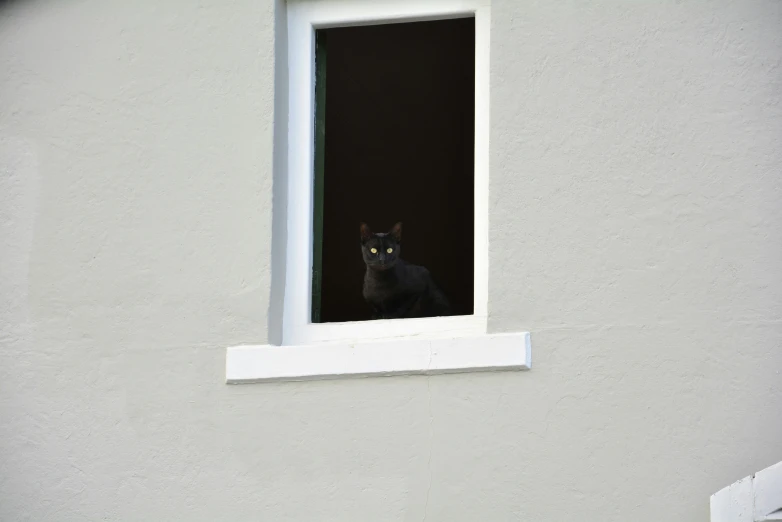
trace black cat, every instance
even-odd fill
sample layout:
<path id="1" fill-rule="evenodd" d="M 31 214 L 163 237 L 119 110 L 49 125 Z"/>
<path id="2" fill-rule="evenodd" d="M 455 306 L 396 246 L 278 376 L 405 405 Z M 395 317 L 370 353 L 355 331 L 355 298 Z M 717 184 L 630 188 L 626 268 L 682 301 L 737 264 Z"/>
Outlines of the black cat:
<path id="1" fill-rule="evenodd" d="M 368 304 L 372 307 L 374 319 L 414 318 L 452 315 L 450 306 L 446 297 L 434 281 L 426 268 L 410 264 L 399 258 L 402 223 L 398 223 L 387 233 L 373 233 L 365 223 L 361 223 L 361 245 L 363 258 L 367 267 L 364 279 L 363 295 Z"/>

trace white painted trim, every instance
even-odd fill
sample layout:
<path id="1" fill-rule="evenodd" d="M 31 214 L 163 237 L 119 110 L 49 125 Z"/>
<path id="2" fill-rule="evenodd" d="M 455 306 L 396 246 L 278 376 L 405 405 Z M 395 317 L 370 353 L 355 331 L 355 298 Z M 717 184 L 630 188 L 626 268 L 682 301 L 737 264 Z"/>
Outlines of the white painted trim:
<path id="1" fill-rule="evenodd" d="M 734 483 L 711 496 L 710 500 L 711 522 L 761 522 L 782 521 L 782 461 L 751 476 L 746 477 Z"/>
<path id="2" fill-rule="evenodd" d="M 226 379 L 229 384 L 276 381 L 286 381 L 396 375 L 454 373 L 473 371 L 508 370 L 528 370 L 531 366 L 531 354 L 530 337 L 528 333 L 513 334 L 497 334 L 451 339 L 412 339 L 351 344 L 347 343 L 289 346 L 240 346 L 228 348 L 226 363 Z"/>
<path id="3" fill-rule="evenodd" d="M 486 333 L 488 307 L 489 159 L 489 60 L 490 2 L 486 0 L 288 0 L 289 125 L 288 130 L 288 180 L 286 277 L 282 332 L 283 345 L 308 345 L 318 343 L 357 340 L 379 340 L 390 337 L 447 336 L 481 335 Z M 314 123 L 314 28 L 450 18 L 474 15 L 476 32 L 475 75 L 475 205 L 474 315 L 455 318 L 436 318 L 417 320 L 373 321 L 332 324 L 314 324 L 310 323 L 311 295 Z"/>

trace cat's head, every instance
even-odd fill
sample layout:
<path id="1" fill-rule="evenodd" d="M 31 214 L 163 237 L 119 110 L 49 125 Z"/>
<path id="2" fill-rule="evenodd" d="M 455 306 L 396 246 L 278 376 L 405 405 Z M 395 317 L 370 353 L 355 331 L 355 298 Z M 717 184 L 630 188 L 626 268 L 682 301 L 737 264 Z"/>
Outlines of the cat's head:
<path id="1" fill-rule="evenodd" d="M 368 268 L 380 271 L 386 270 L 394 266 L 398 260 L 401 252 L 401 240 L 402 222 L 395 224 L 389 233 L 373 233 L 367 224 L 361 223 L 360 231 L 361 235 L 361 246 L 363 258 Z"/>

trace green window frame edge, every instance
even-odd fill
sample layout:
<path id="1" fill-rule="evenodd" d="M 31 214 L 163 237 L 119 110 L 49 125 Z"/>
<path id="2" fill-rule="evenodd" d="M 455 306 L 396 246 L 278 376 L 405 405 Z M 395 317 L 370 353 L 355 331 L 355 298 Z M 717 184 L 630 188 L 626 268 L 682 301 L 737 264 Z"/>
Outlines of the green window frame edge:
<path id="1" fill-rule="evenodd" d="M 315 100 L 314 123 L 314 154 L 313 177 L 313 250 L 312 273 L 312 294 L 311 317 L 312 323 L 321 323 L 322 282 L 323 234 L 324 206 L 325 141 L 326 93 L 327 34 L 324 30 L 315 30 Z"/>

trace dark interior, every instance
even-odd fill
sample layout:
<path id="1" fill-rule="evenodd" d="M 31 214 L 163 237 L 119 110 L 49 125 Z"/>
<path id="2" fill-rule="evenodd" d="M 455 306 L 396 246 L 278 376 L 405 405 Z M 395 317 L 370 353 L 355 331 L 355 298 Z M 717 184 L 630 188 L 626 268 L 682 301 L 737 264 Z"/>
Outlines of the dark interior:
<path id="1" fill-rule="evenodd" d="M 360 250 L 359 225 L 363 220 L 376 232 L 387 232 L 397 220 L 403 222 L 401 257 L 411 263 L 426 266 L 447 295 L 457 315 L 473 314 L 474 210 L 474 17 L 448 20 L 324 29 L 328 49 L 326 91 L 321 322 L 370 320 L 370 311 L 361 294 L 365 268 Z"/>

